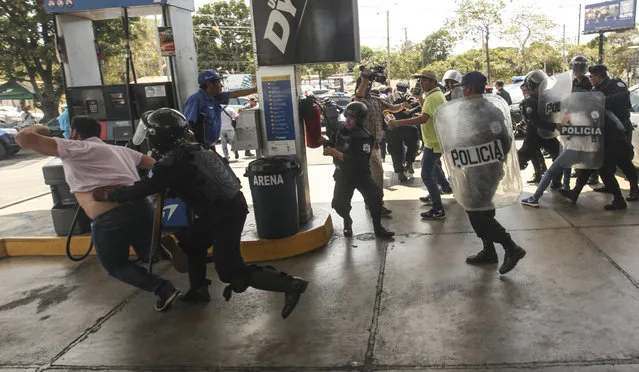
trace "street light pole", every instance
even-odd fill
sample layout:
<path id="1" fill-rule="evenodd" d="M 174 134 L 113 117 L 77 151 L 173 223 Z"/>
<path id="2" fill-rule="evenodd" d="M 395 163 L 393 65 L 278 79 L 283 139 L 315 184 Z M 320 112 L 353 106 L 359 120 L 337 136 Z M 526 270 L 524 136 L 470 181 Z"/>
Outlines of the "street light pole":
<path id="1" fill-rule="evenodd" d="M 390 36 L 389 29 L 390 31 L 389 22 L 389 10 L 386 11 L 387 19 L 387 68 L 387 74 L 389 81 L 391 77 L 390 52 Z"/>
<path id="2" fill-rule="evenodd" d="M 579 4 L 578 24 L 577 42 L 577 45 L 580 45 L 581 24 L 581 14 L 582 4 Z"/>

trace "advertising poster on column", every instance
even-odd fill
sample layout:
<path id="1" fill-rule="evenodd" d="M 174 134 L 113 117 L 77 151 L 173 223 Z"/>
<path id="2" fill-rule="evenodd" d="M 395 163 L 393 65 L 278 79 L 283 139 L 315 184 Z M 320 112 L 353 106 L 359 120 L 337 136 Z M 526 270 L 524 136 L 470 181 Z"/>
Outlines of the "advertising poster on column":
<path id="1" fill-rule="evenodd" d="M 290 75 L 282 75 L 280 76 L 266 76 L 262 77 L 262 92 L 263 96 L 266 134 L 269 150 L 271 155 L 296 155 L 295 137 L 295 125 L 293 107 L 293 101 Z"/>
<path id="2" fill-rule="evenodd" d="M 600 2 L 587 5 L 584 8 L 584 26 L 583 33 L 585 34 L 632 29 L 635 29 L 636 9 L 636 0 L 614 0 L 612 1 Z"/>
<path id="3" fill-rule="evenodd" d="M 172 27 L 158 27 L 158 31 L 160 44 L 161 54 L 163 56 L 175 56 L 175 45 L 173 31 Z"/>
<path id="4" fill-rule="evenodd" d="M 360 57 L 358 14 L 357 9 L 357 0 L 252 0 L 252 9 L 257 50 L 258 66 L 294 65 L 299 64 L 359 61 Z"/>

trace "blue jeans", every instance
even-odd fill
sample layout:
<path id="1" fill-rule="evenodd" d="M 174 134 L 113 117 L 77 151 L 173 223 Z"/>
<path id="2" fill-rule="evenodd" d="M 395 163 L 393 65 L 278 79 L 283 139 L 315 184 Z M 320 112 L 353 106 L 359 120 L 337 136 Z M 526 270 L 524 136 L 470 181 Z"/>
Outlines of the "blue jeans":
<path id="1" fill-rule="evenodd" d="M 153 227 L 154 208 L 146 198 L 131 202 L 125 203 L 97 217 L 92 223 L 92 237 L 99 261 L 109 274 L 123 282 L 152 293 L 158 294 L 174 289 L 171 283 L 153 274 L 148 274 L 147 270 L 129 260 L 129 249 L 132 245 L 137 256 L 145 260 L 149 257 Z"/>
<path id="2" fill-rule="evenodd" d="M 441 197 L 438 183 L 443 183 L 449 187 L 450 187 L 442 170 L 437 164 L 441 157 L 441 153 L 435 153 L 432 149 L 425 147 L 423 152 L 421 174 L 421 178 L 429 193 L 433 203 L 433 209 L 438 210 L 443 210 L 443 205 L 441 201 Z"/>
<path id="3" fill-rule="evenodd" d="M 563 152 L 555 159 L 542 178 L 533 196 L 535 200 L 539 200 L 543 194 L 550 184 L 552 180 L 556 179 L 563 174 L 563 181 L 564 185 L 569 187 L 570 183 L 570 176 L 571 168 L 563 168 L 564 164 L 571 163 L 567 160 L 572 156 L 574 156 L 574 153 L 568 150 Z M 578 162 L 574 161 L 573 164 Z"/>

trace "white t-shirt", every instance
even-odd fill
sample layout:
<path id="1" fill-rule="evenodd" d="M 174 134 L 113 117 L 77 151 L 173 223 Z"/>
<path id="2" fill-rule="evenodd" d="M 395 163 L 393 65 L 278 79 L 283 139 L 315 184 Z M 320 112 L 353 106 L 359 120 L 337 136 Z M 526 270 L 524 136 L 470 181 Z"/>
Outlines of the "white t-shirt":
<path id="1" fill-rule="evenodd" d="M 235 130 L 232 126 L 232 120 L 236 120 L 238 113 L 237 115 L 236 111 L 231 107 L 226 106 L 221 114 L 221 129 L 222 131 L 229 130 Z"/>
<path id="2" fill-rule="evenodd" d="M 140 179 L 137 170 L 142 158 L 142 154 L 129 148 L 106 144 L 96 137 L 80 141 L 56 138 L 58 155 L 61 160 L 65 174 L 65 179 L 72 193 L 79 192 L 89 192 L 99 187 L 112 186 L 130 186 Z"/>

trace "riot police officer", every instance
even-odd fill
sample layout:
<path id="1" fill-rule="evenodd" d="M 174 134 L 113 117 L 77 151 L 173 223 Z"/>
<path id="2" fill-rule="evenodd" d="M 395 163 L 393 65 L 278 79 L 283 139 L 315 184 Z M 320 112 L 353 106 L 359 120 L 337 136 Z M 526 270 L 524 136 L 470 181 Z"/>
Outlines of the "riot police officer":
<path id="1" fill-rule="evenodd" d="M 346 119 L 346 127 L 341 129 L 336 135 L 334 143 L 325 142 L 324 155 L 333 157 L 333 161 L 336 167 L 334 174 L 335 185 L 332 206 L 344 220 L 344 236 L 352 236 L 352 220 L 350 216 L 351 201 L 355 188 L 361 193 L 370 211 L 374 228 L 375 235 L 382 238 L 391 238 L 395 233 L 385 229 L 381 224 L 382 210 L 382 191 L 372 178 L 369 161 L 374 144 L 374 137 L 363 127 L 369 111 L 362 102 L 351 102 L 346 108 L 344 112 Z"/>
<path id="2" fill-rule="evenodd" d="M 605 96 L 605 103 L 606 115 L 604 127 L 604 157 L 603 166 L 598 170 L 607 190 L 614 195 L 612 203 L 605 206 L 605 210 L 615 210 L 628 208 L 615 177 L 616 168 L 619 167 L 627 177 L 631 188 L 630 193 L 626 200 L 635 202 L 639 197 L 639 189 L 636 171 L 632 162 L 634 154 L 631 142 L 633 128 L 630 119 L 630 107 L 629 92 L 625 83 L 619 79 L 612 79 L 608 77 L 606 65 L 596 65 L 589 68 L 590 80 L 593 85 L 593 90 L 602 92 Z M 561 193 L 575 203 L 590 175 L 594 171 L 584 170 L 578 173 L 577 182 L 574 189 Z"/>
<path id="3" fill-rule="evenodd" d="M 589 78 L 585 75 L 588 70 L 589 64 L 588 59 L 584 56 L 575 56 L 570 62 L 570 69 L 573 73 L 572 92 L 588 91 L 592 91 L 592 85 L 590 82 Z"/>
<path id="4" fill-rule="evenodd" d="M 147 128 L 147 137 L 157 156 L 162 158 L 152 168 L 152 176 L 130 186 L 111 191 L 106 195 L 95 196 L 117 202 L 124 202 L 145 197 L 168 189 L 179 197 L 197 217 L 190 225 L 176 234 L 178 245 L 188 254 L 190 290 L 181 299 L 192 302 L 209 302 L 210 298 L 206 276 L 206 250 L 214 244 L 214 261 L 219 280 L 228 284 L 223 295 L 228 302 L 233 292 L 240 293 L 251 287 L 267 291 L 285 293 L 285 304 L 281 314 L 284 319 L 293 311 L 308 284 L 305 280 L 278 272 L 274 268 L 245 264 L 240 252 L 241 237 L 248 209 L 239 181 L 222 157 L 197 143 L 188 143 L 189 133 L 187 119 L 179 112 L 168 108 L 162 108 L 151 113 L 142 119 Z"/>
<path id="5" fill-rule="evenodd" d="M 520 168 L 524 169 L 527 162 L 537 157 L 540 149 L 543 148 L 550 154 L 553 161 L 557 158 L 560 150 L 560 145 L 557 138 L 542 138 L 539 134 L 539 130 L 555 131 L 555 124 L 546 121 L 539 116 L 538 109 L 539 90 L 541 83 L 548 77 L 541 69 L 527 73 L 523 83 L 529 94 L 522 102 L 522 115 L 525 119 L 527 124 L 526 135 L 523 144 L 518 153 Z M 551 185 L 552 189 L 557 189 L 561 187 L 561 173 L 553 181 Z M 541 168 L 535 170 L 535 184 L 541 180 L 542 172 Z"/>
<path id="6" fill-rule="evenodd" d="M 463 96 L 461 84 L 462 75 L 459 71 L 455 70 L 449 70 L 445 72 L 442 80 L 446 89 L 445 97 L 447 101 L 450 101 L 459 98 Z"/>
<path id="7" fill-rule="evenodd" d="M 487 82 L 486 76 L 477 71 L 472 71 L 463 76 L 461 84 L 465 98 L 451 102 L 439 109 L 435 117 L 435 123 L 455 192 L 455 198 L 467 211 L 471 225 L 483 244 L 483 249 L 477 254 L 467 257 L 466 262 L 473 265 L 496 264 L 499 260 L 493 243 L 500 243 L 505 249 L 504 261 L 499 269 L 499 274 L 505 274 L 512 270 L 527 252 L 515 243 L 503 227 L 495 218 L 496 213 L 495 208 L 500 207 L 503 200 L 508 199 L 511 203 L 515 201 L 521 190 L 521 181 L 520 174 L 511 152 L 515 149 L 510 122 L 508 107 L 502 99 L 495 96 L 482 96 Z M 501 201 L 497 201 L 495 197 L 499 192 Z M 504 198 L 504 190 L 511 194 Z"/>

